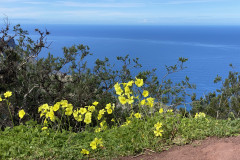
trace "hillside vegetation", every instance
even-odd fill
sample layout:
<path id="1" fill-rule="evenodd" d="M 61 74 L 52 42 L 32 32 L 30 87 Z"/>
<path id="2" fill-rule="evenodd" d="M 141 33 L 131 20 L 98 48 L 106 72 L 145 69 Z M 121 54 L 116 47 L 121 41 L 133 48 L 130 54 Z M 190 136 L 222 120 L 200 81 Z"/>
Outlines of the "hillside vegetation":
<path id="1" fill-rule="evenodd" d="M 122 156 L 138 154 L 146 150 L 163 151 L 174 145 L 182 145 L 190 142 L 195 139 L 202 139 L 208 136 L 229 136 L 238 135 L 240 127 L 239 122 L 239 90 L 238 85 L 239 77 L 237 72 L 229 72 L 229 78 L 224 81 L 221 89 L 217 90 L 218 94 L 210 93 L 203 98 L 197 99 L 195 94 L 191 95 L 187 93 L 196 86 L 189 83 L 189 77 L 178 83 L 173 83 L 167 76 L 183 70 L 187 59 L 181 57 L 175 66 L 166 66 L 166 73 L 161 79 L 155 75 L 155 69 L 140 72 L 136 75 L 132 75 L 132 71 L 142 67 L 137 58 L 131 59 L 129 55 L 117 58 L 122 64 L 119 70 L 115 68 L 108 58 L 96 60 L 94 67 L 89 68 L 86 60 L 86 56 L 91 56 L 88 46 L 80 44 L 68 48 L 64 47 L 62 56 L 56 57 L 50 53 L 44 58 L 38 58 L 43 48 L 49 48 L 46 38 L 51 32 L 35 29 L 39 34 L 39 39 L 35 41 L 28 36 L 28 32 L 22 29 L 20 25 L 14 26 L 12 32 L 7 21 L 0 33 L 0 89 L 1 93 L 0 100 L 0 149 L 0 159 L 87 159 L 91 158 L 102 159 L 110 159 Z M 192 109 L 189 113 L 186 109 L 186 100 L 188 96 L 192 98 Z M 217 77 L 215 82 L 221 81 L 221 77 Z M 179 105 L 185 108 L 177 109 Z"/>

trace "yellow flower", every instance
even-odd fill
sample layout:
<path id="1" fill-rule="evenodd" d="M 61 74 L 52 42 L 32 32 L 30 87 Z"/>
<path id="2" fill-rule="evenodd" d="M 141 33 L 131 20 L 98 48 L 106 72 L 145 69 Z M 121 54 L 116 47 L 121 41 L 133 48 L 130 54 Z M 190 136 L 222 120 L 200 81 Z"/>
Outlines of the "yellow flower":
<path id="1" fill-rule="evenodd" d="M 123 105 L 127 103 L 127 101 L 125 97 L 121 96 L 118 97 L 118 98 L 121 104 Z"/>
<path id="2" fill-rule="evenodd" d="M 149 92 L 146 90 L 144 90 L 142 94 L 145 98 L 146 97 L 149 95 Z"/>
<path id="3" fill-rule="evenodd" d="M 91 112 L 94 112 L 95 110 L 95 106 L 88 106 L 88 110 Z"/>
<path id="4" fill-rule="evenodd" d="M 114 122 L 115 122 L 114 118 L 112 118 L 111 121 Z"/>
<path id="5" fill-rule="evenodd" d="M 86 113 L 87 111 L 87 109 L 85 108 L 80 108 L 79 112 L 81 113 L 79 114 L 83 114 L 82 115 Z"/>
<path id="6" fill-rule="evenodd" d="M 85 117 L 91 117 L 92 115 L 92 113 L 91 112 L 87 112 L 85 115 Z"/>
<path id="7" fill-rule="evenodd" d="M 121 88 L 120 84 L 118 83 L 117 82 L 114 86 L 116 93 L 116 94 L 121 95 L 123 91 Z"/>
<path id="8" fill-rule="evenodd" d="M 126 126 L 130 124 L 131 122 L 132 121 L 128 120 L 122 125 L 120 126 Z"/>
<path id="9" fill-rule="evenodd" d="M 121 88 L 121 87 L 118 82 L 114 85 L 115 91 L 116 89 L 117 88 Z"/>
<path id="10" fill-rule="evenodd" d="M 163 130 L 155 130 L 154 132 L 155 136 L 160 136 L 161 138 Z"/>
<path id="11" fill-rule="evenodd" d="M 105 120 L 101 122 L 100 125 L 102 128 L 106 122 Z"/>
<path id="12" fill-rule="evenodd" d="M 135 84 L 139 87 L 143 86 L 144 82 L 143 83 L 143 79 L 140 79 L 136 78 Z"/>
<path id="13" fill-rule="evenodd" d="M 12 94 L 12 92 L 10 91 L 6 91 L 8 92 L 4 93 L 4 97 L 7 98 L 11 96 Z"/>
<path id="14" fill-rule="evenodd" d="M 64 108 L 68 106 L 68 101 L 66 100 L 61 100 L 60 103 L 62 106 Z"/>
<path id="15" fill-rule="evenodd" d="M 111 103 L 108 103 L 105 108 L 106 109 L 111 109 Z"/>
<path id="16" fill-rule="evenodd" d="M 41 131 L 42 130 L 45 130 L 49 128 L 47 127 L 42 127 Z"/>
<path id="17" fill-rule="evenodd" d="M 101 132 L 101 128 L 96 128 L 95 131 L 95 133 Z"/>
<path id="18" fill-rule="evenodd" d="M 97 147 L 97 143 L 94 141 L 93 140 L 90 144 L 91 147 L 94 151 Z"/>
<path id="19" fill-rule="evenodd" d="M 0 96 L 0 101 L 1 103 L 2 99 Z"/>
<path id="20" fill-rule="evenodd" d="M 89 154 L 89 151 L 85 149 L 82 149 L 81 153 L 87 155 Z"/>
<path id="21" fill-rule="evenodd" d="M 53 111 L 55 112 L 59 110 L 60 106 L 60 102 L 57 102 L 53 107 Z"/>
<path id="22" fill-rule="evenodd" d="M 46 118 L 48 118 L 49 117 L 52 122 L 56 121 L 55 120 L 55 118 L 54 113 L 52 107 L 49 112 L 46 114 Z M 47 115 L 48 113 L 48 116 Z"/>
<path id="23" fill-rule="evenodd" d="M 102 114 L 98 114 L 98 118 L 97 116 L 98 120 L 102 120 L 100 119 L 104 116 Z"/>
<path id="24" fill-rule="evenodd" d="M 98 120 L 100 120 L 105 112 L 104 108 L 103 110 L 102 108 L 99 112 L 98 117 L 97 116 Z"/>
<path id="25" fill-rule="evenodd" d="M 168 109 L 167 111 L 168 113 L 172 113 L 173 111 L 173 109 Z"/>
<path id="26" fill-rule="evenodd" d="M 113 103 L 111 107 L 112 107 L 112 110 L 116 109 L 115 108 L 115 104 Z"/>
<path id="27" fill-rule="evenodd" d="M 97 145 L 104 146 L 102 145 L 103 141 L 102 143 L 102 138 L 98 139 L 99 138 L 95 138 L 94 141 L 96 141 Z"/>
<path id="28" fill-rule="evenodd" d="M 103 115 L 105 113 L 105 109 L 101 109 L 99 112 L 99 114 Z"/>
<path id="29" fill-rule="evenodd" d="M 68 104 L 65 111 L 65 115 L 69 116 L 74 112 L 72 111 L 73 107 L 72 104 Z"/>
<path id="30" fill-rule="evenodd" d="M 99 138 L 95 138 L 90 144 L 91 147 L 94 151 L 97 147 L 97 145 L 101 146 L 102 148 L 103 144 L 102 146 L 103 141 L 102 143 L 102 138 L 98 139 Z"/>
<path id="31" fill-rule="evenodd" d="M 122 83 L 123 85 L 124 88 L 127 84 L 128 83 Z"/>
<path id="32" fill-rule="evenodd" d="M 99 102 L 96 101 L 92 103 L 94 106 L 97 106 Z"/>
<path id="33" fill-rule="evenodd" d="M 90 124 L 91 122 L 92 113 L 91 112 L 87 112 L 85 115 L 85 117 L 84 121 L 86 124 Z"/>
<path id="34" fill-rule="evenodd" d="M 77 121 L 79 122 L 83 120 L 82 117 L 82 115 L 78 115 L 76 118 Z"/>
<path id="35" fill-rule="evenodd" d="M 25 111 L 23 109 L 19 111 L 19 116 L 21 120 L 24 116 L 25 114 Z"/>
<path id="36" fill-rule="evenodd" d="M 112 109 L 107 109 L 108 114 L 112 114 Z"/>
<path id="37" fill-rule="evenodd" d="M 129 87 L 127 85 L 124 89 L 125 91 L 125 95 L 128 95 L 132 93 Z"/>
<path id="38" fill-rule="evenodd" d="M 141 114 L 139 113 L 135 113 L 134 116 L 139 119 L 141 118 Z"/>
<path id="39" fill-rule="evenodd" d="M 134 82 L 133 79 L 131 82 L 130 80 L 127 84 L 127 86 L 132 86 Z"/>
<path id="40" fill-rule="evenodd" d="M 78 110 L 74 110 L 73 113 L 74 118 L 78 116 L 78 112 L 80 112 Z"/>
<path id="41" fill-rule="evenodd" d="M 117 96 L 118 95 L 122 95 L 123 89 L 122 91 L 121 87 L 117 88 L 115 88 Z"/>
<path id="42" fill-rule="evenodd" d="M 150 97 L 148 98 L 147 99 L 148 103 L 147 104 L 148 106 L 153 107 L 154 103 L 154 98 Z"/>
<path id="43" fill-rule="evenodd" d="M 86 124 L 90 124 L 91 122 L 91 117 L 85 117 L 84 121 Z"/>
<path id="44" fill-rule="evenodd" d="M 78 110 L 74 110 L 73 115 L 76 121 L 77 120 L 79 122 L 83 120 L 82 117 L 82 115 L 79 115 L 79 111 Z"/>
<path id="45" fill-rule="evenodd" d="M 144 98 L 140 103 L 141 105 L 145 105 L 146 101 Z"/>
<path id="46" fill-rule="evenodd" d="M 159 122 L 154 125 L 154 127 L 157 129 L 155 130 L 159 130 L 162 126 L 162 123 Z"/>
<path id="47" fill-rule="evenodd" d="M 164 112 L 163 108 L 160 108 L 159 111 L 160 114 Z"/>
<path id="48" fill-rule="evenodd" d="M 42 105 L 38 108 L 38 112 L 42 112 L 42 114 L 48 112 L 46 111 L 50 109 L 49 108 L 48 104 L 44 104 Z M 41 116 L 40 115 L 40 117 L 41 117 Z"/>
<path id="49" fill-rule="evenodd" d="M 130 104 L 134 103 L 134 97 L 132 96 L 130 97 L 129 98 L 127 101 L 129 105 Z"/>

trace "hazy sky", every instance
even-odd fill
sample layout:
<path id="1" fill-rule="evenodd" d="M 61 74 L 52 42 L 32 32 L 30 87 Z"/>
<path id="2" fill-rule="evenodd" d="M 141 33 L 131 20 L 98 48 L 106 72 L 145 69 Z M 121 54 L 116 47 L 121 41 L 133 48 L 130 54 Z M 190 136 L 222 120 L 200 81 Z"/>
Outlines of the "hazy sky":
<path id="1" fill-rule="evenodd" d="M 43 23 L 47 24 L 51 23 L 60 24 L 135 24 L 160 25 L 166 25 L 173 24 L 180 25 L 184 24 L 217 25 L 240 25 L 240 0 L 68 0 L 13 0 L 0 0 L 0 19 L 6 15 L 7 15 L 10 21 L 14 23 Z"/>

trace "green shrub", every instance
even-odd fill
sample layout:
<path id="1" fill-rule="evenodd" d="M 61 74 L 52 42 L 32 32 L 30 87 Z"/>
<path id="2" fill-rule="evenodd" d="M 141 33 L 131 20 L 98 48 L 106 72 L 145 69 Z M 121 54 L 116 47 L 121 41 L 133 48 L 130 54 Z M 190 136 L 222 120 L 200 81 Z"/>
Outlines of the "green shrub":
<path id="1" fill-rule="evenodd" d="M 38 40 L 34 41 L 28 35 L 28 31 L 23 30 L 20 25 L 13 26 L 13 34 L 9 34 L 10 28 L 8 22 L 1 31 L 0 34 L 1 39 L 0 44 L 0 90 L 2 94 L 8 91 L 12 91 L 11 104 L 10 109 L 12 113 L 14 123 L 18 125 L 19 121 L 17 114 L 20 109 L 24 109 L 28 113 L 31 118 L 40 122 L 38 111 L 39 106 L 46 103 L 52 105 L 57 102 L 65 99 L 75 107 L 81 107 L 89 105 L 98 100 L 100 109 L 105 107 L 106 104 L 117 102 L 113 87 L 118 81 L 125 82 L 135 79 L 135 77 L 142 78 L 147 85 L 143 88 L 149 91 L 149 94 L 162 104 L 167 104 L 176 109 L 177 106 L 185 102 L 185 96 L 187 95 L 186 88 L 195 88 L 189 82 L 188 77 L 180 83 L 175 84 L 170 80 L 166 79 L 169 74 L 182 70 L 187 59 L 183 58 L 179 58 L 179 63 L 172 66 L 166 66 L 166 74 L 160 82 L 155 73 L 156 69 L 139 72 L 137 75 L 133 75 L 131 71 L 142 67 L 137 58 L 131 59 L 128 54 L 124 57 L 117 57 L 117 59 L 122 65 L 117 68 L 106 58 L 103 60 L 97 59 L 93 67 L 89 69 L 86 59 L 87 56 L 91 56 L 89 47 L 81 44 L 63 48 L 63 56 L 57 58 L 50 53 L 44 58 L 38 58 L 43 48 L 48 48 L 49 44 L 47 43 L 46 39 L 50 32 L 46 31 L 35 30 L 39 35 Z M 9 126 L 10 116 L 0 114 L 0 125 Z M 16 46 L 9 46 L 9 41 L 16 41 Z M 118 108 L 119 112 L 121 114 L 121 108 Z M 2 113 L 10 112 L 4 110 Z M 28 120 L 25 117 L 23 121 Z M 6 106 L 1 108 L 8 108 Z"/>
<path id="2" fill-rule="evenodd" d="M 240 84 L 239 86 L 240 81 L 240 77 L 239 72 L 234 71 L 230 71 L 228 77 L 223 81 L 221 77 L 219 76 L 218 75 L 214 81 L 214 83 L 218 83 L 222 82 L 222 84 L 221 88 L 212 93 L 211 92 L 197 100 L 194 99 L 193 103 L 192 101 L 192 109 L 191 111 L 193 114 L 197 112 L 203 112 L 209 115 L 218 119 L 221 118 L 221 119 L 234 118 L 240 117 Z"/>

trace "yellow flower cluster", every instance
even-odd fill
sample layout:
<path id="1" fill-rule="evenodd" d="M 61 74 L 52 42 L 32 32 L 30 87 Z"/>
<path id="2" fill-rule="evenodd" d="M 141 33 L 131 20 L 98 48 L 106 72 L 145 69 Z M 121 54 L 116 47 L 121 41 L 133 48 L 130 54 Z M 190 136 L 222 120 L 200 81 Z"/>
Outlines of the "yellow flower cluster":
<path id="1" fill-rule="evenodd" d="M 82 107 L 77 109 L 78 110 L 74 110 L 73 115 L 76 121 L 77 120 L 79 122 L 84 120 L 84 123 L 89 124 L 92 122 L 92 113 L 96 110 L 96 106 L 97 106 L 99 102 L 96 102 L 96 101 L 91 104 L 93 105 L 85 106 L 85 108 Z"/>
<path id="2" fill-rule="evenodd" d="M 154 98 L 150 97 L 149 98 L 141 100 L 140 105 L 144 106 L 145 105 L 152 107 L 154 106 Z M 144 90 L 142 95 L 145 97 L 147 97 L 149 93 L 147 92 L 149 91 Z"/>
<path id="3" fill-rule="evenodd" d="M 105 108 L 106 109 L 108 114 L 112 114 L 113 111 L 115 107 L 115 104 L 108 103 Z"/>
<path id="4" fill-rule="evenodd" d="M 200 113 L 196 113 L 195 117 L 196 119 L 199 118 L 205 118 L 206 116 L 206 114 L 202 112 L 198 112 Z"/>
<path id="5" fill-rule="evenodd" d="M 123 105 L 128 104 L 132 104 L 134 103 L 134 99 L 138 99 L 138 97 L 135 97 L 131 89 L 132 89 L 134 83 L 137 87 L 142 87 L 144 83 L 143 80 L 144 79 L 140 79 L 136 78 L 135 81 L 130 81 L 127 83 L 116 83 L 114 86 L 116 93 L 118 96 L 119 102 Z M 147 105 L 151 107 L 153 107 L 154 103 L 154 98 L 150 97 L 147 96 L 149 96 L 149 92 L 146 90 L 145 89 L 142 93 L 142 96 L 146 98 L 146 99 L 141 100 L 140 105 Z M 122 84 L 123 88 L 121 86 Z"/>
<path id="6" fill-rule="evenodd" d="M 122 84 L 124 88 L 124 90 L 122 89 L 121 84 L 117 83 L 114 86 L 115 90 L 117 95 L 119 95 L 118 100 L 119 98 L 120 103 L 124 105 L 127 103 L 130 104 L 134 103 L 134 96 L 132 96 L 133 93 L 132 92 L 130 88 L 131 88 L 134 83 L 133 79 L 132 81 L 130 81 L 127 83 L 122 83 Z"/>
<path id="7" fill-rule="evenodd" d="M 103 109 L 99 110 L 98 117 L 97 116 L 98 120 L 102 120 L 101 119 L 106 111 L 108 114 L 112 114 L 113 110 L 114 112 L 115 104 L 108 103 L 105 108 L 106 109 Z"/>
<path id="8" fill-rule="evenodd" d="M 103 145 L 102 138 L 98 139 L 99 138 L 95 138 L 90 144 L 90 146 L 92 149 L 93 150 L 97 149 L 97 146 L 103 147 Z"/>
<path id="9" fill-rule="evenodd" d="M 162 123 L 159 122 L 154 125 L 155 129 L 154 132 L 155 136 L 158 136 L 156 137 L 160 136 L 161 138 L 163 130 L 161 129 L 162 127 Z"/>
<path id="10" fill-rule="evenodd" d="M 87 111 L 87 109 L 85 108 L 79 108 L 81 109 L 74 110 L 73 115 L 75 120 L 79 122 L 83 120 L 83 116 Z"/>
<path id="11" fill-rule="evenodd" d="M 79 108 L 73 111 L 73 105 L 67 102 L 69 101 L 65 100 L 60 100 L 62 101 L 58 102 L 52 106 L 47 105 L 49 104 L 45 104 L 41 105 L 38 109 L 39 114 L 40 112 L 40 117 L 45 117 L 44 123 L 47 123 L 49 119 L 53 122 L 55 121 L 57 117 L 55 116 L 54 112 L 56 112 L 60 110 L 67 116 L 69 116 L 73 115 L 74 119 L 79 122 L 84 120 L 84 123 L 89 124 L 91 123 L 92 119 L 92 114 L 95 110 L 95 108 L 98 104 L 99 103 L 95 101 L 92 105 Z"/>
<path id="12" fill-rule="evenodd" d="M 0 102 L 3 101 L 7 101 L 7 104 L 10 105 L 10 104 L 7 99 L 8 98 L 12 96 L 12 92 L 11 91 L 7 91 L 3 94 L 5 99 L 2 99 L 1 94 L 0 97 Z M 26 114 L 24 110 L 22 109 L 23 110 L 19 110 L 18 115 L 21 120 L 25 115 Z"/>
<path id="13" fill-rule="evenodd" d="M 54 111 L 53 107 L 54 108 L 53 106 L 49 106 L 48 104 L 44 104 L 42 105 L 38 108 L 38 112 L 40 112 L 40 117 L 46 116 L 45 117 L 44 123 L 45 122 L 46 124 L 49 118 L 53 123 L 56 119 L 56 116 L 54 115 Z"/>

